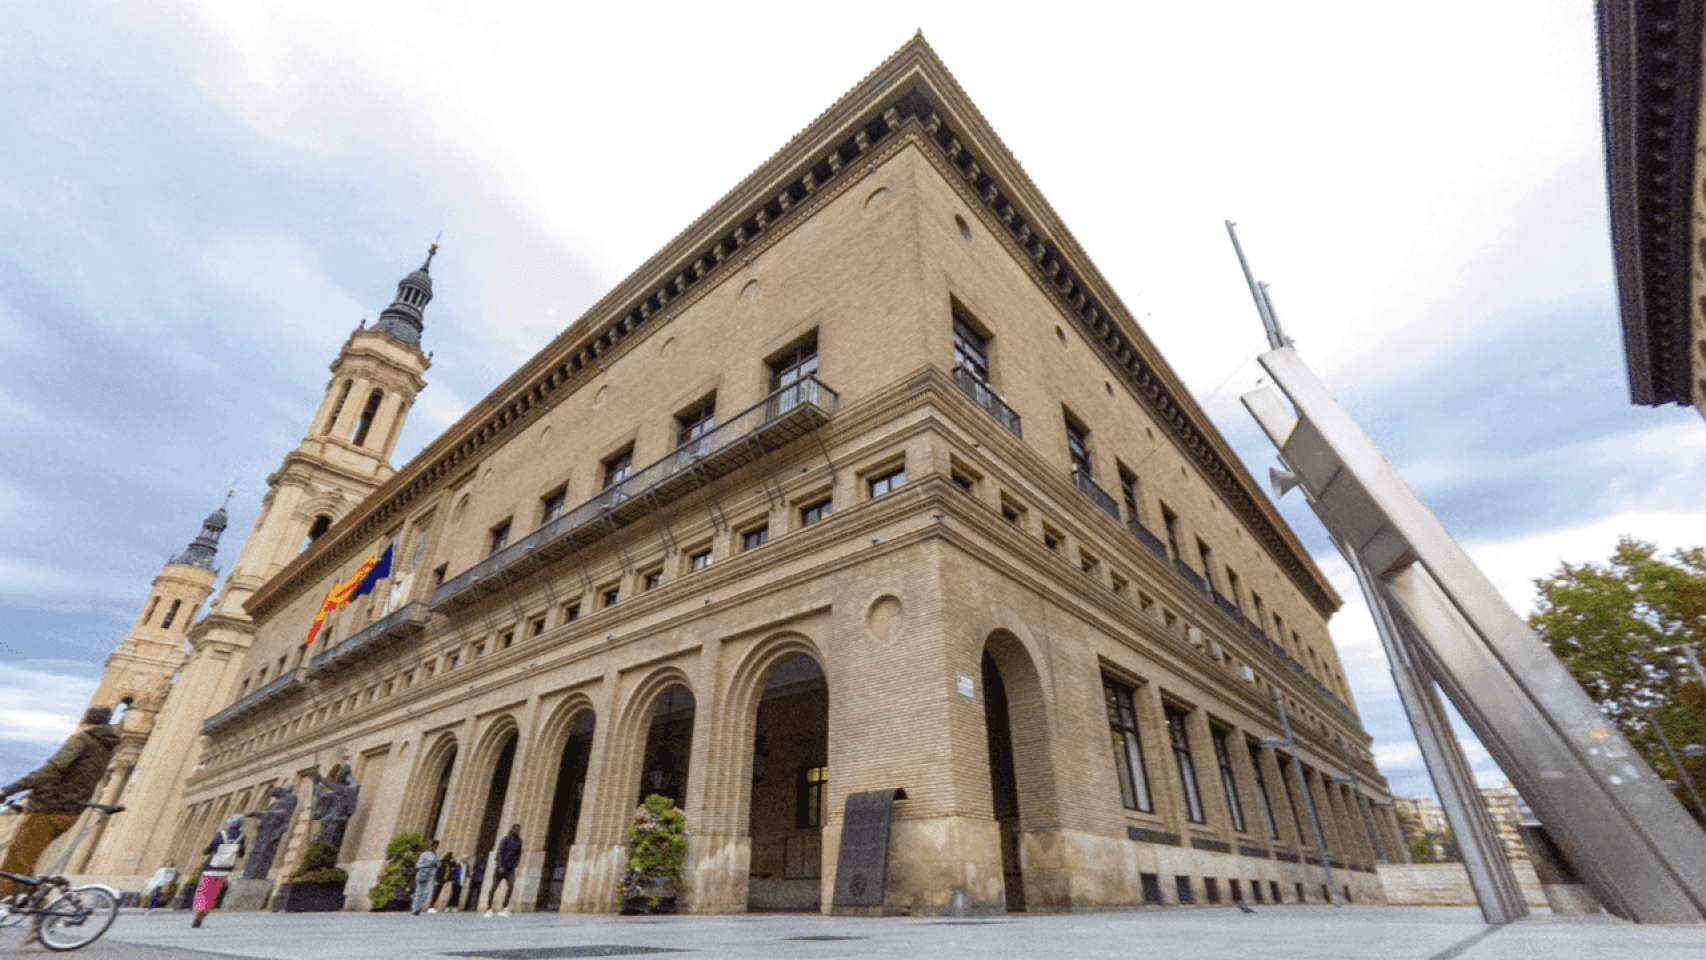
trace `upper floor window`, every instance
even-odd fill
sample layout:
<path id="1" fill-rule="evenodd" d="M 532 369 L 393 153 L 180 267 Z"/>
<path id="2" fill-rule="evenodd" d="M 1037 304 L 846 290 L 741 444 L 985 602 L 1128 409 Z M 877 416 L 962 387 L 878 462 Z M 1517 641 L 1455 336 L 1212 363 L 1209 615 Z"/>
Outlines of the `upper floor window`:
<path id="1" fill-rule="evenodd" d="M 989 375 L 988 338 L 980 335 L 956 313 L 953 320 L 954 359 L 956 365 L 964 369 L 978 380 L 989 383 Z"/>
<path id="2" fill-rule="evenodd" d="M 1163 503 L 1160 507 L 1169 556 L 1175 562 L 1181 559 L 1181 551 L 1179 545 L 1179 524 L 1177 515 Z"/>
<path id="3" fill-rule="evenodd" d="M 311 525 L 306 535 L 306 538 L 301 549 L 305 549 L 322 535 L 327 532 L 332 524 L 332 517 L 322 514 L 317 516 Z"/>
<path id="4" fill-rule="evenodd" d="M 1089 430 L 1068 413 L 1065 420 L 1065 424 L 1069 455 L 1072 470 L 1087 479 L 1093 478 L 1089 441 Z"/>
<path id="5" fill-rule="evenodd" d="M 1228 566 L 1226 570 L 1230 599 L 1239 612 L 1243 614 L 1240 577 Z"/>
<path id="6" fill-rule="evenodd" d="M 1214 586 L 1213 567 L 1213 550 L 1200 538 L 1196 541 L 1202 565 L 1204 577 L 1208 582 L 1211 590 Z"/>
<path id="7" fill-rule="evenodd" d="M 1128 809 L 1152 811 L 1153 805 L 1149 788 L 1136 715 L 1132 688 L 1104 676 L 1104 691 L 1118 781 L 1123 806 Z"/>
<path id="8" fill-rule="evenodd" d="M 181 608 L 182 604 L 181 599 L 174 599 L 171 604 L 161 624 L 162 629 L 169 628 L 172 626 Z"/>
<path id="9" fill-rule="evenodd" d="M 632 475 L 633 467 L 633 447 L 631 443 L 621 451 L 605 460 L 603 464 L 603 488 L 609 488 L 627 479 Z"/>
<path id="10" fill-rule="evenodd" d="M 817 335 L 815 330 L 774 357 L 770 361 L 769 392 L 774 393 L 815 375 L 818 369 L 818 352 Z"/>
<path id="11" fill-rule="evenodd" d="M 1139 481 L 1136 475 L 1126 467 L 1119 465 L 1119 471 L 1121 495 L 1128 523 L 1141 523 L 1139 504 Z"/>
<path id="12" fill-rule="evenodd" d="M 684 446 L 707 435 L 715 428 L 715 401 L 713 395 L 691 409 L 677 415 L 677 447 Z"/>
<path id="13" fill-rule="evenodd" d="M 507 546 L 511 530 L 511 520 L 506 520 L 492 529 L 490 538 L 489 555 L 497 552 Z"/>
<path id="14" fill-rule="evenodd" d="M 1234 828 L 1239 832 L 1246 832 L 1247 827 L 1238 792 L 1228 744 L 1228 731 L 1221 729 L 1213 729 L 1211 733 L 1223 789 Z"/>
<path id="15" fill-rule="evenodd" d="M 692 570 L 698 570 L 703 569 L 709 566 L 712 560 L 713 554 L 712 550 L 708 548 L 691 554 L 689 558 L 689 568 Z"/>
<path id="16" fill-rule="evenodd" d="M 1187 819 L 1196 823 L 1206 822 L 1195 772 L 1188 732 L 1188 716 L 1185 710 L 1168 705 L 1165 709 L 1166 719 L 1171 745 L 1179 772 L 1181 784 L 1181 797 Z"/>
<path id="17" fill-rule="evenodd" d="M 877 497 L 892 491 L 905 483 L 906 479 L 904 466 L 900 466 L 873 477 L 869 481 L 869 488 L 870 496 Z"/>
<path id="18" fill-rule="evenodd" d="M 830 516 L 833 508 L 832 500 L 826 499 L 800 509 L 800 526 L 807 526 Z"/>
<path id="19" fill-rule="evenodd" d="M 742 533 L 742 550 L 749 550 L 762 545 L 768 541 L 768 529 L 767 525 L 750 529 Z"/>
<path id="20" fill-rule="evenodd" d="M 383 393 L 378 390 L 373 390 L 364 407 L 350 441 L 354 446 L 361 446 L 365 444 L 371 427 L 383 400 Z"/>
<path id="21" fill-rule="evenodd" d="M 559 488 L 541 498 L 541 525 L 557 519 L 563 514 L 566 503 L 566 487 Z"/>

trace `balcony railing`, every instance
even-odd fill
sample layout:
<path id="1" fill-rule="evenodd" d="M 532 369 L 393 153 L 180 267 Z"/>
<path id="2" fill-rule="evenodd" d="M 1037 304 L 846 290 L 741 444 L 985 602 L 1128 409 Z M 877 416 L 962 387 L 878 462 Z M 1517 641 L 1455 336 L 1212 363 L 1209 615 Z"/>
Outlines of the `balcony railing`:
<path id="1" fill-rule="evenodd" d="M 1117 522 L 1119 518 L 1119 506 L 1112 496 L 1097 485 L 1090 476 L 1074 468 L 1072 475 L 1075 484 L 1090 500 L 1107 513 Z"/>
<path id="2" fill-rule="evenodd" d="M 522 575 L 587 544 L 698 488 L 705 482 L 724 475 L 800 437 L 825 421 L 838 408 L 838 394 L 811 376 L 776 391 L 723 424 L 689 442 L 483 560 L 435 589 L 431 603 L 434 610 L 469 603 L 499 588 L 509 578 Z"/>
<path id="3" fill-rule="evenodd" d="M 1147 529 L 1137 518 L 1133 517 L 1128 522 L 1128 526 L 1141 543 L 1149 549 L 1158 559 L 1164 563 L 1168 562 L 1168 552 L 1165 543 L 1158 537 Z"/>
<path id="4" fill-rule="evenodd" d="M 392 642 L 419 634 L 430 618 L 430 610 L 422 602 L 412 602 L 401 607 L 346 639 L 341 643 L 318 654 L 309 662 L 308 671 L 310 675 L 349 665 L 387 646 Z"/>
<path id="5" fill-rule="evenodd" d="M 962 366 L 956 366 L 953 371 L 954 379 L 962 391 L 1017 437 L 1022 438 L 1021 419 L 989 385 Z"/>
<path id="6" fill-rule="evenodd" d="M 1242 612 L 1235 603 L 1215 589 L 1211 589 L 1211 597 L 1217 608 L 1224 614 L 1233 619 L 1235 623 L 1243 624 Z"/>
<path id="7" fill-rule="evenodd" d="M 1206 594 L 1209 590 L 1208 586 L 1201 575 L 1191 568 L 1181 559 L 1174 559 L 1174 567 L 1177 573 L 1190 585 L 1200 593 Z"/>
<path id="8" fill-rule="evenodd" d="M 248 694 L 204 721 L 201 730 L 202 734 L 209 734 L 254 710 L 264 703 L 300 688 L 300 676 L 302 672 L 299 667 L 288 672 Z"/>

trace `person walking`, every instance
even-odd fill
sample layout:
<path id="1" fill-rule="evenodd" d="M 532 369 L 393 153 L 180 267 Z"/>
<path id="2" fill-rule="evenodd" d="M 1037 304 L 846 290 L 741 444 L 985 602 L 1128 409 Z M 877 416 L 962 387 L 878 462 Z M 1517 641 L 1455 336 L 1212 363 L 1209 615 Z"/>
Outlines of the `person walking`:
<path id="1" fill-rule="evenodd" d="M 451 852 L 445 856 L 440 869 L 440 884 L 449 889 L 446 912 L 456 913 L 461 899 L 462 888 L 463 866 L 457 859 L 455 853 Z"/>
<path id="2" fill-rule="evenodd" d="M 120 736 L 110 724 L 111 709 L 97 706 L 87 709 L 81 726 L 41 768 L 0 789 L 0 801 L 25 791 L 30 791 L 0 869 L 13 873 L 32 874 L 35 862 L 48 845 L 73 827 L 84 810 L 82 804 L 92 799 L 102 780 Z M 0 878 L 0 898 L 14 893 L 15 884 Z"/>
<path id="3" fill-rule="evenodd" d="M 175 882 L 177 875 L 174 861 L 169 861 L 150 878 L 144 901 L 145 912 L 150 911 L 161 905 L 164 898 L 165 889 Z"/>
<path id="4" fill-rule="evenodd" d="M 504 884 L 504 896 L 502 910 L 497 916 L 506 917 L 510 916 L 509 904 L 513 892 L 514 874 L 520 859 L 522 848 L 519 824 L 513 824 L 510 832 L 501 839 L 496 848 L 492 886 L 488 901 L 488 909 L 483 916 L 487 918 L 493 918 L 499 883 Z"/>
<path id="5" fill-rule="evenodd" d="M 242 830 L 246 818 L 241 813 L 226 818 L 224 828 L 217 832 L 203 852 L 208 857 L 202 866 L 200 878 L 195 894 L 193 928 L 200 928 L 207 916 L 215 907 L 226 879 L 235 868 L 237 860 L 246 853 L 246 838 Z"/>
<path id="6" fill-rule="evenodd" d="M 441 860 L 436 851 L 438 841 L 434 839 L 427 842 L 426 847 L 416 860 L 415 885 L 412 902 L 411 915 L 419 916 L 424 908 L 430 913 L 437 913 L 436 909 L 428 907 L 434 898 L 438 873 Z"/>

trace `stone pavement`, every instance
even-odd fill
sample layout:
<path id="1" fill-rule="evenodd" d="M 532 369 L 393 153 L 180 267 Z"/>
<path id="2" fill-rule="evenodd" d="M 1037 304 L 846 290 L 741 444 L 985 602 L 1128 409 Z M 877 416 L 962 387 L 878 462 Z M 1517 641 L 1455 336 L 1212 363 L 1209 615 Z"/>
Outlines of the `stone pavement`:
<path id="1" fill-rule="evenodd" d="M 683 955 L 681 960 L 762 960 L 766 958 L 915 957 L 950 960 L 1005 960 L 1009 958 L 1263 960 L 1699 960 L 1706 956 L 1706 926 L 1639 926 L 1608 918 L 1553 918 L 1544 914 L 1503 928 L 1488 928 L 1473 908 L 1269 906 L 1248 917 L 1229 907 L 1169 908 L 1106 913 L 978 918 L 833 918 L 816 915 L 731 915 L 651 918 L 542 914 L 487 919 L 468 914 L 411 917 L 405 914 L 280 914 L 215 912 L 201 929 L 190 929 L 188 913 L 124 911 L 104 939 L 76 954 L 82 960 L 213 960 L 427 960 L 431 958 L 550 958 Z M 19 948 L 20 930 L 0 930 L 0 958 L 50 956 L 39 946 Z"/>

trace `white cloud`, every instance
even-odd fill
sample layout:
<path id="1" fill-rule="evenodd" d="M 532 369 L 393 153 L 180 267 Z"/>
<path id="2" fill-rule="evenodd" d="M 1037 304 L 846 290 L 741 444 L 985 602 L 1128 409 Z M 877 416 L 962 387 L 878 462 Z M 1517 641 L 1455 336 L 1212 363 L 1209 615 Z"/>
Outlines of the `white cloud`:
<path id="1" fill-rule="evenodd" d="M 51 661 L 0 661 L 0 741 L 43 747 L 50 751 L 74 731 L 98 684 L 99 670 L 90 671 L 88 665 Z"/>

